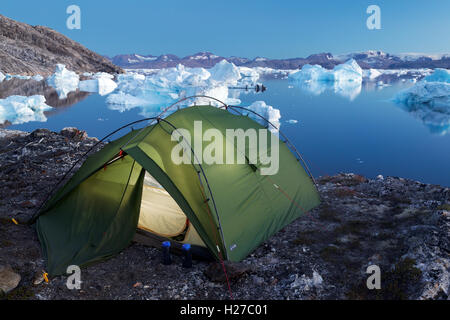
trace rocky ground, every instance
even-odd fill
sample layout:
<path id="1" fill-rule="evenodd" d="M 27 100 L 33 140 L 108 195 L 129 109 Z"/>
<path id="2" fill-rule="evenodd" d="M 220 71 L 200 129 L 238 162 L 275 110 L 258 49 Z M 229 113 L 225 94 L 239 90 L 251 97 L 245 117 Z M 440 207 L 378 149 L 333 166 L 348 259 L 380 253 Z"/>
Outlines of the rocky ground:
<path id="1" fill-rule="evenodd" d="M 320 192 L 323 202 L 321 206 L 292 223 L 263 244 L 241 263 L 227 266 L 231 281 L 231 289 L 235 299 L 449 299 L 450 269 L 450 189 L 395 177 L 379 177 L 373 180 L 354 174 L 341 174 L 318 178 Z M 195 261 L 191 269 L 181 268 L 181 258 L 175 255 L 173 265 L 163 266 L 160 262 L 160 250 L 135 243 L 110 260 L 83 269 L 81 290 L 69 290 L 66 286 L 67 277 L 55 277 L 47 284 L 39 275 L 44 266 L 38 241 L 33 228 L 23 223 L 28 220 L 53 186 L 77 158 L 98 141 L 75 129 L 66 129 L 57 134 L 43 129 L 28 133 L 0 129 L 0 286 L 15 288 L 2 296 L 8 299 L 228 299 L 229 294 L 221 269 L 217 264 Z M 370 290 L 366 288 L 367 266 L 376 264 L 381 268 L 381 290 Z M 12 223 L 12 217 L 20 224 Z"/>

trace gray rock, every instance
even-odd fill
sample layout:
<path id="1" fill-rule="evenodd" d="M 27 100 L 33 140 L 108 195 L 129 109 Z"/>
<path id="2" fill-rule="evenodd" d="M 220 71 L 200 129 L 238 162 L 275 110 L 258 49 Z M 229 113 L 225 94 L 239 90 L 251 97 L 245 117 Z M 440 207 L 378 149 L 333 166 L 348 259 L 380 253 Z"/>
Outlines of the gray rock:
<path id="1" fill-rule="evenodd" d="M 7 293 L 9 292 L 17 287 L 21 279 L 21 276 L 13 271 L 12 267 L 9 265 L 0 265 L 0 291 L 4 291 L 2 292 Z"/>

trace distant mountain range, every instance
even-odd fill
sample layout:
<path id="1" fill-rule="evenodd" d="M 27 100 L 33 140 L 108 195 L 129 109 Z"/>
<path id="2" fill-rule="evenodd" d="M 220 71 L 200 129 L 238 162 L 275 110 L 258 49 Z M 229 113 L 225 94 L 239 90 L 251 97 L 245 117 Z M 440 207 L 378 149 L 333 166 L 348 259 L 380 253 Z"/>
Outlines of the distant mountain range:
<path id="1" fill-rule="evenodd" d="M 324 53 L 314 54 L 304 58 L 275 59 L 271 59 L 260 57 L 253 59 L 238 57 L 222 57 L 209 52 L 201 52 L 181 58 L 172 54 L 168 54 L 157 56 L 150 55 L 128 54 L 117 55 L 110 59 L 114 64 L 127 69 L 158 69 L 176 66 L 178 64 L 182 64 L 188 67 L 200 67 L 209 68 L 213 66 L 218 62 L 224 59 L 238 66 L 253 67 L 266 67 L 276 69 L 297 69 L 306 64 L 318 64 L 325 68 L 331 69 L 336 65 L 342 63 L 351 58 L 355 59 L 363 69 L 377 68 L 378 69 L 394 69 L 435 68 L 450 68 L 450 54 L 441 54 L 431 55 L 414 53 L 408 54 L 391 54 L 380 51 L 365 51 L 367 52 L 353 53 L 333 56 L 331 53 Z"/>

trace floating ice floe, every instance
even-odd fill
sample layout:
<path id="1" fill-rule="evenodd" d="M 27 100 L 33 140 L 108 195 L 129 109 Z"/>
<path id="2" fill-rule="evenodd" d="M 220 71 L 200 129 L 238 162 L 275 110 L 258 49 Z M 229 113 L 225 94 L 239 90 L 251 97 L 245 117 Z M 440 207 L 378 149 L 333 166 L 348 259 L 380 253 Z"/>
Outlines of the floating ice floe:
<path id="1" fill-rule="evenodd" d="M 427 82 L 437 82 L 450 83 L 450 70 L 440 68 L 436 68 L 434 72 L 430 75 L 426 76 L 423 80 Z"/>
<path id="2" fill-rule="evenodd" d="M 274 133 L 277 132 L 280 127 L 280 119 L 281 117 L 280 110 L 268 105 L 263 101 L 255 101 L 249 106 L 247 108 L 259 114 L 266 119 L 271 123 L 267 126 L 270 131 Z M 249 115 L 260 122 L 265 122 L 257 116 L 253 116 L 251 112 Z"/>
<path id="3" fill-rule="evenodd" d="M 61 64 L 57 64 L 54 74 L 47 78 L 47 83 L 54 88 L 57 92 L 60 99 L 63 99 L 67 98 L 67 94 L 78 89 L 79 81 L 79 76 L 74 72 L 66 69 L 65 65 Z"/>
<path id="4" fill-rule="evenodd" d="M 254 85 L 260 75 L 249 68 L 239 68 L 228 62 L 223 60 L 210 69 L 198 68 L 189 68 L 179 64 L 175 67 L 157 70 L 144 70 L 145 74 L 131 73 L 118 75 L 117 80 L 118 87 L 115 92 L 109 95 L 106 100 L 110 109 L 117 110 L 121 112 L 138 107 L 142 110 L 140 114 L 147 117 L 157 116 L 165 108 L 171 104 L 185 97 L 192 96 L 209 96 L 218 100 L 212 100 L 206 97 L 199 97 L 179 104 L 180 108 L 194 104 L 203 105 L 223 106 L 220 101 L 232 105 L 239 105 L 241 102 L 239 98 L 240 91 L 228 89 L 232 87 L 247 85 Z M 254 111 L 259 113 L 275 125 L 279 126 L 280 111 L 267 105 L 262 101 L 257 101 L 249 107 Z"/>
<path id="5" fill-rule="evenodd" d="M 32 121 L 38 121 L 45 122 L 47 119 L 43 112 L 53 109 L 45 103 L 46 100 L 44 96 L 40 95 L 28 96 L 30 97 L 22 96 L 11 96 L 5 99 L 0 99 L 0 123 L 4 123 L 7 121 L 13 124 L 19 124 Z"/>
<path id="6" fill-rule="evenodd" d="M 38 82 L 43 80 L 44 78 L 44 77 L 40 75 L 36 75 L 32 77 L 33 80 L 38 81 Z"/>
<path id="7" fill-rule="evenodd" d="M 244 70 L 245 76 L 242 75 L 239 68 L 223 59 L 211 69 L 197 68 L 189 68 L 182 65 L 177 65 L 176 67 L 157 70 L 151 72 L 145 75 L 139 74 L 131 74 L 119 75 L 117 79 L 118 83 L 117 91 L 107 97 L 107 103 L 110 104 L 112 109 L 121 110 L 125 110 L 134 107 L 141 107 L 143 110 L 142 114 L 148 115 L 152 113 L 155 114 L 164 107 L 184 97 L 198 95 L 202 95 L 211 96 L 225 103 L 234 104 L 239 104 L 240 102 L 235 93 L 230 93 L 229 87 L 235 86 L 243 84 L 243 78 L 247 84 L 250 78 L 255 80 L 258 76 L 248 70 Z M 220 106 L 221 102 L 205 98 L 199 98 L 189 101 L 185 104 L 209 104 Z"/>
<path id="8" fill-rule="evenodd" d="M 351 59 L 345 63 L 335 66 L 333 70 L 328 70 L 318 65 L 304 65 L 300 71 L 290 74 L 289 79 L 303 89 L 317 96 L 327 90 L 334 90 L 334 92 L 351 100 L 355 99 L 361 91 L 363 74 L 362 70 L 355 60 Z"/>
<path id="9" fill-rule="evenodd" d="M 426 77 L 411 87 L 398 93 L 394 99 L 394 101 L 402 105 L 404 110 L 408 111 L 415 117 L 420 119 L 433 133 L 446 134 L 450 131 L 450 71 L 443 69 L 436 69 L 434 73 Z"/>
<path id="10" fill-rule="evenodd" d="M 364 70 L 363 73 L 363 78 L 368 80 L 371 81 L 375 80 L 375 79 L 383 74 L 383 73 L 376 69 L 370 68 L 372 69 Z"/>
<path id="11" fill-rule="evenodd" d="M 287 123 L 292 124 L 297 124 L 298 122 L 299 121 L 294 119 L 290 119 L 286 121 Z"/>
<path id="12" fill-rule="evenodd" d="M 346 62 L 342 64 L 335 66 L 332 70 L 328 70 L 318 65 L 311 65 L 307 64 L 302 67 L 302 69 L 289 75 L 289 79 L 303 82 L 307 81 L 324 82 L 339 82 L 343 81 L 362 82 L 363 72 L 361 68 L 358 64 L 354 59 L 351 59 Z"/>
<path id="13" fill-rule="evenodd" d="M 410 88 L 400 92 L 397 94 L 394 100 L 397 102 L 402 103 L 406 105 L 411 105 L 426 104 L 430 109 L 437 108 L 441 107 L 450 108 L 450 83 L 442 82 L 434 82 L 420 81 Z"/>
<path id="14" fill-rule="evenodd" d="M 112 80 L 114 76 L 107 73 L 98 73 L 93 75 L 93 79 L 80 81 L 79 86 L 80 91 L 96 93 L 100 94 L 102 96 L 106 95 L 112 92 L 117 88 L 117 83 Z"/>

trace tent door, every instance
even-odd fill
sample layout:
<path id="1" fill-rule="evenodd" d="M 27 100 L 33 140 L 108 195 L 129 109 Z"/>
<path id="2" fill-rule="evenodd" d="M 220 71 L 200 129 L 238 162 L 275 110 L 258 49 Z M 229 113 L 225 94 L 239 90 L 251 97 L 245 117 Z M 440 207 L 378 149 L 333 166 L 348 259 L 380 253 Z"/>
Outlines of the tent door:
<path id="1" fill-rule="evenodd" d="M 146 171 L 144 182 L 138 228 L 155 234 L 162 237 L 168 238 L 183 243 L 188 243 L 201 246 L 206 247 L 204 243 L 193 226 L 189 221 L 184 213 L 175 201 L 165 189 Z"/>

